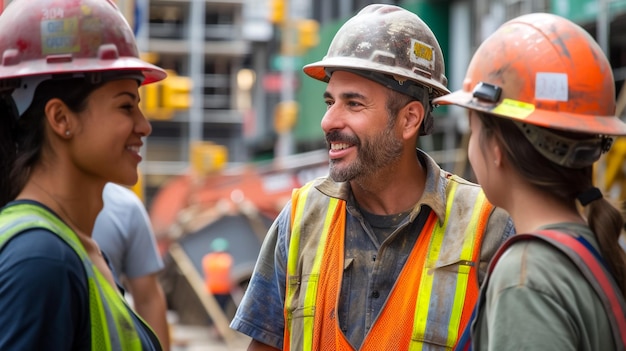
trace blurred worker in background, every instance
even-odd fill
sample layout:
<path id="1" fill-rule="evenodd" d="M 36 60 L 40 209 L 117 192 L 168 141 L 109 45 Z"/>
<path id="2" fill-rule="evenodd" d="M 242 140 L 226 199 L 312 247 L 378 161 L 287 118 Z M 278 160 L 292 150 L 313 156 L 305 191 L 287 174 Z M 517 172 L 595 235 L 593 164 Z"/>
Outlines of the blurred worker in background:
<path id="1" fill-rule="evenodd" d="M 228 304 L 231 300 L 232 284 L 231 274 L 233 262 L 233 256 L 227 251 L 229 243 L 226 239 L 219 237 L 212 240 L 210 247 L 211 251 L 203 256 L 202 260 L 202 264 L 205 281 L 205 287 L 206 291 L 214 296 L 222 310 L 226 311 Z"/>
<path id="2" fill-rule="evenodd" d="M 329 83 L 323 97 L 328 109 L 321 122 L 328 146 L 330 161 L 330 177 L 316 180 L 295 191 L 290 202 L 279 215 L 266 237 L 251 280 L 230 327 L 253 337 L 249 350 L 352 350 L 406 350 L 411 349 L 450 350 L 470 317 L 487 264 L 498 246 L 513 232 L 513 226 L 507 214 L 489 203 L 478 186 L 442 170 L 432 158 L 416 147 L 419 136 L 433 131 L 432 98 L 448 93 L 442 53 L 434 34 L 418 16 L 400 7 L 376 4 L 367 6 L 340 28 L 322 60 L 304 67 L 304 72 L 313 78 Z"/>
<path id="3" fill-rule="evenodd" d="M 94 226 L 93 237 L 107 257 L 121 283 L 130 293 L 135 311 L 151 326 L 158 336 L 165 351 L 169 350 L 170 340 L 166 315 L 167 311 L 167 306 L 164 293 L 158 279 L 158 274 L 164 266 L 162 259 L 157 249 L 154 235 L 148 214 L 143 203 L 134 192 L 123 186 L 112 183 L 108 183 L 105 187 L 102 195 L 104 206 L 97 218 Z"/>
<path id="4" fill-rule="evenodd" d="M 0 16 L 0 121 L 3 133 L 0 138 L 0 207 L 0 296 L 0 350 L 162 350 L 157 336 L 127 305 L 116 284 L 111 270 L 92 236 L 95 220 L 103 206 L 102 193 L 107 181 L 130 185 L 136 183 L 142 138 L 150 134 L 151 127 L 139 108 L 139 86 L 164 79 L 166 74 L 162 69 L 140 60 L 131 28 L 113 2 L 100 0 L 13 0 Z"/>
<path id="5" fill-rule="evenodd" d="M 626 135 L 626 125 L 615 116 L 615 89 L 611 66 L 601 49 L 585 30 L 568 20 L 555 15 L 539 13 L 521 16 L 506 23 L 481 44 L 470 63 L 462 90 L 434 100 L 439 104 L 455 104 L 469 109 L 470 136 L 468 156 L 477 178 L 491 203 L 508 211 L 515 223 L 517 235 L 507 241 L 492 263 L 478 303 L 477 315 L 471 330 L 473 348 L 477 350 L 623 350 L 626 346 L 625 296 L 626 290 L 626 260 L 618 242 L 623 223 L 619 210 L 611 204 L 592 183 L 593 164 L 611 145 L 610 135 Z M 457 349 L 466 349 L 465 334 Z"/>

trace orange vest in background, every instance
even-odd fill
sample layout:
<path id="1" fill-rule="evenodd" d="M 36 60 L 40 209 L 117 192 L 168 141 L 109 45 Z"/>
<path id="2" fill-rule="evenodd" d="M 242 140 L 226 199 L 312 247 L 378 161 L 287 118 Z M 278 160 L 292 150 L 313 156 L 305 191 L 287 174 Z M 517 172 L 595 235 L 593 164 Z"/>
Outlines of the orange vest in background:
<path id="1" fill-rule="evenodd" d="M 233 263 L 233 257 L 227 252 L 212 252 L 205 255 L 202 260 L 202 265 L 205 277 L 205 289 L 212 294 L 231 294 L 231 270 Z"/>

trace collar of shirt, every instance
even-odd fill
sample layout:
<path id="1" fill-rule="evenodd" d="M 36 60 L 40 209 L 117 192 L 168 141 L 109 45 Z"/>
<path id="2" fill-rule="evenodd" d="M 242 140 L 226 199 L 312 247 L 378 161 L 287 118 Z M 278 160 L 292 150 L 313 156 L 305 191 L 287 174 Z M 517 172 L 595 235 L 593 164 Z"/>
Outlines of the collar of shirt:
<path id="1" fill-rule="evenodd" d="M 438 218 L 441 225 L 445 220 L 446 200 L 446 188 L 448 181 L 449 173 L 441 169 L 435 161 L 427 154 L 420 149 L 416 149 L 418 158 L 426 170 L 426 181 L 421 199 L 415 205 L 410 215 L 411 223 L 418 215 L 422 206 L 425 205 L 431 208 Z M 328 196 L 340 199 L 349 202 L 351 198 L 350 187 L 349 183 L 345 182 L 335 182 L 331 179 L 327 177 L 318 179 L 314 185 L 316 189 Z"/>

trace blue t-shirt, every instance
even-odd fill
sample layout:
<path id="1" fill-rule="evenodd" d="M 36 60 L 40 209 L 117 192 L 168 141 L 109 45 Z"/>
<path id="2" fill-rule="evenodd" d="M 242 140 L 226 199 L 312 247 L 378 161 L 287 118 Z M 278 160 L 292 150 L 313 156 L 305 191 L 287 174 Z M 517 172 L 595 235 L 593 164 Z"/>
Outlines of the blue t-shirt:
<path id="1" fill-rule="evenodd" d="M 0 252 L 0 350 L 91 350 L 90 319 L 87 280 L 83 265 L 78 255 L 60 238 L 50 231 L 43 229 L 34 229 L 23 232 L 11 239 Z M 151 334 L 133 314 L 137 331 L 144 350 L 161 350 L 158 341 L 152 341 Z"/>

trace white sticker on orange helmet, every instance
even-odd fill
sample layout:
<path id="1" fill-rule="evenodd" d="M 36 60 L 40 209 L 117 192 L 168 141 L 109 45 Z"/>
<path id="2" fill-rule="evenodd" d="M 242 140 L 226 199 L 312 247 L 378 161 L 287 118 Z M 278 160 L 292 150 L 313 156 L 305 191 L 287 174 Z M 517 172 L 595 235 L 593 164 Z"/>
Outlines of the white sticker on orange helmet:
<path id="1" fill-rule="evenodd" d="M 538 72 L 536 74 L 535 89 L 535 99 L 541 100 L 568 101 L 568 76 L 564 73 L 558 73 Z"/>

